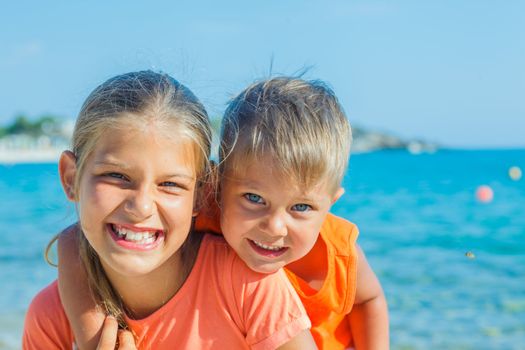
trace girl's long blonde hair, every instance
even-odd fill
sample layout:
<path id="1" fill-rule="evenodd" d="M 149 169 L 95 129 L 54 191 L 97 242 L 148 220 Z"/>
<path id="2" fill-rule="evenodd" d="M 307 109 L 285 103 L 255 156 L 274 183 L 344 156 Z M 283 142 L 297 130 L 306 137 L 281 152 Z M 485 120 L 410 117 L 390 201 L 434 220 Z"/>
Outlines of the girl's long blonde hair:
<path id="1" fill-rule="evenodd" d="M 82 107 L 75 125 L 72 141 L 72 150 L 76 158 L 76 176 L 74 186 L 76 191 L 81 180 L 86 160 L 93 151 L 98 141 L 107 130 L 140 127 L 153 122 L 169 136 L 170 131 L 177 135 L 183 135 L 193 143 L 196 157 L 195 162 L 197 179 L 200 183 L 209 172 L 209 159 L 211 144 L 211 130 L 209 120 L 204 107 L 189 89 L 168 75 L 151 71 L 141 71 L 119 75 L 108 80 L 96 88 L 88 97 Z M 90 287 L 94 298 L 107 314 L 114 316 L 122 327 L 126 327 L 124 316 L 125 307 L 119 294 L 115 291 L 107 277 L 97 254 L 82 233 L 80 225 L 77 226 L 80 257 L 86 271 Z M 184 262 L 185 249 L 195 249 L 195 245 L 187 242 L 181 248 Z"/>

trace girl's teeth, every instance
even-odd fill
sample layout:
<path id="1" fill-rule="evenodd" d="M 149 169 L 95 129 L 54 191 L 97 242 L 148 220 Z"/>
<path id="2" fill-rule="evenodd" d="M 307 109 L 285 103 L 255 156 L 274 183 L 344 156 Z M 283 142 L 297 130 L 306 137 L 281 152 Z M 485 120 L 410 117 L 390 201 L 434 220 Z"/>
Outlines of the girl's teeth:
<path id="1" fill-rule="evenodd" d="M 124 228 L 120 228 L 116 226 L 113 226 L 114 230 L 119 238 L 122 238 L 127 241 L 144 244 L 149 244 L 154 242 L 156 238 L 156 232 L 134 232 L 130 230 Z"/>
<path id="2" fill-rule="evenodd" d="M 277 251 L 283 248 L 284 247 L 274 246 L 269 246 L 256 241 L 252 240 L 253 241 L 255 245 L 264 249 L 275 251 Z"/>

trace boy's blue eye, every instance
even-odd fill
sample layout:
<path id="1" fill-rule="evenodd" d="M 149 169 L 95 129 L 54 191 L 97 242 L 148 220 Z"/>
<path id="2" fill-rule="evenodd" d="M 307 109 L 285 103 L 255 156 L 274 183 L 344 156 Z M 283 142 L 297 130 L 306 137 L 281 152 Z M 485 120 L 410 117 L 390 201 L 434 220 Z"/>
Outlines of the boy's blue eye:
<path id="1" fill-rule="evenodd" d="M 294 210 L 299 212 L 303 212 L 307 211 L 311 209 L 311 207 L 310 205 L 301 203 L 302 204 L 297 204 L 292 206 L 292 210 Z"/>
<path id="2" fill-rule="evenodd" d="M 261 196 L 252 193 L 248 193 L 244 195 L 247 200 L 254 203 L 263 203 L 263 200 Z"/>

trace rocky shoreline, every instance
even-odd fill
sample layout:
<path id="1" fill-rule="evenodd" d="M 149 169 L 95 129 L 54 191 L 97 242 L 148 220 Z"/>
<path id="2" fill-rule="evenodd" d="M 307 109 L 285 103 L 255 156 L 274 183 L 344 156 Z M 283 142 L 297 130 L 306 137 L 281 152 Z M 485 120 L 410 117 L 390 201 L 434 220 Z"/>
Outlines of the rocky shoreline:
<path id="1" fill-rule="evenodd" d="M 405 140 L 389 134 L 373 131 L 369 131 L 359 127 L 352 127 L 353 134 L 352 153 L 360 153 L 384 150 L 406 150 L 412 154 L 429 153 L 433 153 L 437 151 L 439 147 L 436 143 L 432 143 L 421 140 Z"/>
<path id="2" fill-rule="evenodd" d="M 12 135 L 0 139 L 0 164 L 35 163 L 50 163 L 57 162 L 62 151 L 68 148 L 69 140 L 67 137 L 53 138 L 46 136 L 41 136 L 37 138 L 32 138 L 25 135 Z M 413 154 L 428 153 L 433 153 L 439 149 L 438 144 L 417 140 L 405 140 L 382 132 L 369 131 L 359 127 L 353 127 L 353 133 L 352 154 L 363 153 L 384 150 L 405 150 Z"/>

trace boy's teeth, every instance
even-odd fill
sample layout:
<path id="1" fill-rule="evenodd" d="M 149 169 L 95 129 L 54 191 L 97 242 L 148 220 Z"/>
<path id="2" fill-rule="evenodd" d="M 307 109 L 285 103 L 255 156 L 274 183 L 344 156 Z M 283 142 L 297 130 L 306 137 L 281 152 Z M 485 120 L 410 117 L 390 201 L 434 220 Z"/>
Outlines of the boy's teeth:
<path id="1" fill-rule="evenodd" d="M 113 228 L 119 238 L 123 238 L 124 240 L 137 243 L 146 244 L 153 243 L 156 238 L 156 232 L 150 231 L 139 232 L 135 232 L 125 228 L 120 227 L 113 225 Z"/>
<path id="2" fill-rule="evenodd" d="M 262 243 L 258 242 L 254 240 L 252 240 L 252 242 L 259 247 L 260 247 L 264 249 L 275 251 L 277 251 L 283 248 L 284 247 L 276 246 L 269 246 Z"/>

